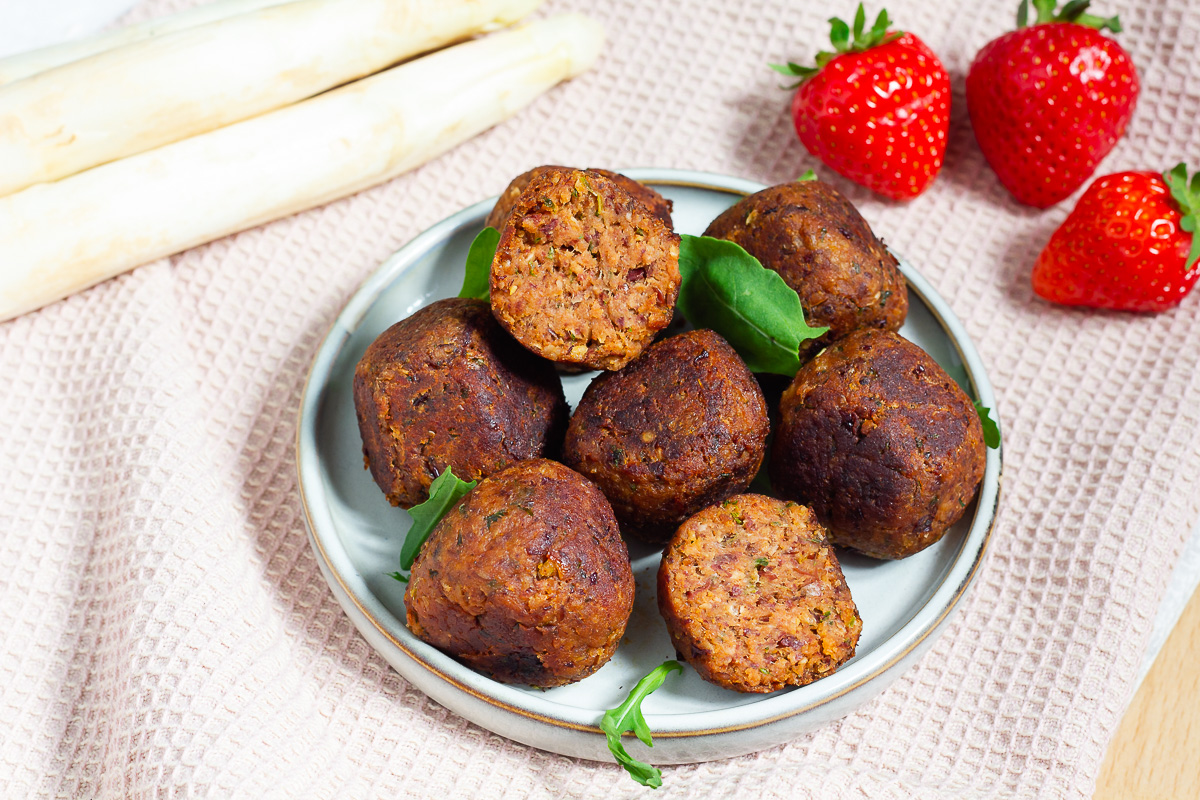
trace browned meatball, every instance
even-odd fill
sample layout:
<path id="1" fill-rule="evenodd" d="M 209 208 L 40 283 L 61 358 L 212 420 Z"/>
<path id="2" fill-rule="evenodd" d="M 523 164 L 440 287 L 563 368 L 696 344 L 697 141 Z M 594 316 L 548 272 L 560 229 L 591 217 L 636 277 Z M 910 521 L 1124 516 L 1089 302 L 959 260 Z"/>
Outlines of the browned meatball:
<path id="1" fill-rule="evenodd" d="M 353 394 L 365 458 L 374 478 L 392 504 L 408 508 L 426 500 L 433 479 L 449 466 L 464 480 L 478 480 L 516 462 L 559 452 L 568 414 L 561 383 L 551 364 L 525 351 L 496 323 L 485 301 L 451 298 L 433 303 L 387 329 L 366 350 L 355 370 Z"/>
<path id="2" fill-rule="evenodd" d="M 896 331 L 906 319 L 908 306 L 907 289 L 896 259 L 876 236 L 854 206 L 829 184 L 814 180 L 775 185 L 745 198 L 718 216 L 708 227 L 704 235 L 736 242 L 766 267 L 780 274 L 784 281 L 799 294 L 808 324 L 831 328 L 822 338 L 801 343 L 801 356 L 817 352 L 825 344 L 859 328 L 868 327 Z"/>
<path id="3" fill-rule="evenodd" d="M 596 671 L 610 659 L 624 633 L 634 600 L 634 580 L 628 554 L 607 501 L 594 485 L 565 466 L 545 459 L 519 463 L 483 481 L 443 518 L 417 556 L 406 592 L 407 624 L 414 634 L 462 662 L 500 681 L 551 687 L 577 681 Z"/>
<path id="4" fill-rule="evenodd" d="M 738 495 L 698 513 L 681 525 L 664 551 L 658 574 L 658 602 L 676 650 L 705 680 L 740 692 L 770 692 L 792 685 L 805 685 L 829 674 L 854 655 L 862 624 L 837 558 L 823 528 L 807 507 L 757 494 Z"/>
<path id="5" fill-rule="evenodd" d="M 596 483 L 608 498 L 624 531 L 648 542 L 662 545 L 682 521 L 707 505 L 746 489 L 762 464 L 769 427 L 765 403 L 757 382 L 731 346 L 711 330 L 696 330 L 662 340 L 619 372 L 600 374 L 588 387 L 570 420 L 563 450 L 563 461 Z"/>
<path id="6" fill-rule="evenodd" d="M 670 321 L 681 280 L 678 265 L 679 237 L 612 181 L 596 173 L 549 167 L 524 188 L 503 230 L 491 270 L 490 293 L 493 312 L 502 324 L 523 346 L 553 361 L 609 370 L 619 369 L 641 353 Z"/>
<path id="7" fill-rule="evenodd" d="M 662 220 L 669 229 L 673 227 L 671 215 L 673 203 L 649 187 L 622 174 L 599 168 L 588 168 L 587 172 L 598 173 L 612 180 L 632 196 L 643 203 L 652 214 Z M 568 169 L 560 166 L 547 165 L 534 168 L 514 178 L 500 195 L 496 204 L 488 216 L 485 225 L 502 231 L 520 194 L 532 179 L 551 169 Z"/>
<path id="8" fill-rule="evenodd" d="M 811 505 L 835 542 L 874 557 L 890 559 L 907 557 L 937 542 L 962 514 L 976 492 L 984 471 L 985 453 L 981 423 L 970 399 L 927 353 L 897 334 L 867 328 L 834 343 L 801 368 L 780 401 L 781 422 L 772 445 L 770 472 L 774 488 L 779 494 Z"/>

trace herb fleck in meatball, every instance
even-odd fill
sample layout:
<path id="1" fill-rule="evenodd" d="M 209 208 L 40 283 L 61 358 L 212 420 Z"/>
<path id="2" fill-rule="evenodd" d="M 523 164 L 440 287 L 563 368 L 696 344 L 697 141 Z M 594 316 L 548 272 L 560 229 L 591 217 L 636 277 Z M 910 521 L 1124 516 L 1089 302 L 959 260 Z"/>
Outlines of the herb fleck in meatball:
<path id="1" fill-rule="evenodd" d="M 471 667 L 500 681 L 550 687 L 577 681 L 596 671 L 611 658 L 625 630 L 634 599 L 634 580 L 628 554 L 607 501 L 593 484 L 563 465 L 547 460 L 531 460 L 515 465 L 481 482 L 443 517 L 415 560 L 405 598 L 408 625 L 415 635 Z"/>
<path id="2" fill-rule="evenodd" d="M 485 301 L 453 298 L 433 303 L 387 329 L 369 346 L 355 369 L 353 396 L 366 461 L 374 478 L 392 504 L 407 508 L 425 501 L 433 479 L 450 466 L 462 480 L 478 480 L 524 459 L 558 454 L 569 414 L 560 381 L 551 364 L 520 347 L 495 321 Z"/>
<path id="3" fill-rule="evenodd" d="M 780 495 L 811 505 L 835 543 L 877 558 L 893 559 L 907 557 L 937 542 L 962 514 L 974 496 L 983 475 L 986 456 L 981 424 L 971 400 L 926 352 L 895 333 L 865 329 L 836 341 L 801 368 L 780 401 L 781 421 L 772 446 L 770 472 L 774 488 Z"/>
<path id="4" fill-rule="evenodd" d="M 564 444 L 564 461 L 598 484 L 612 504 L 623 530 L 652 543 L 663 544 L 684 519 L 710 504 L 746 489 L 761 466 L 769 430 L 767 412 L 760 387 L 733 348 L 712 330 L 696 330 L 661 340 L 620 371 L 599 375 L 589 386 L 571 418 Z"/>
<path id="5" fill-rule="evenodd" d="M 783 278 L 799 295 L 809 325 L 831 328 L 822 338 L 802 343 L 801 355 L 814 353 L 827 343 L 863 327 L 897 331 L 906 318 L 908 306 L 907 289 L 896 259 L 876 236 L 856 208 L 833 187 L 818 180 L 793 182 L 768 188 L 747 197 L 724 212 L 709 225 L 704 235 L 733 241 Z"/>
<path id="6" fill-rule="evenodd" d="M 693 516 L 680 526 L 664 551 L 658 574 L 658 602 L 676 650 L 703 678 L 718 685 L 741 692 L 770 692 L 792 685 L 805 685 L 829 674 L 854 655 L 862 624 L 833 548 L 827 540 L 825 531 L 807 507 L 759 495 L 748 494 L 732 497 Z"/>
<path id="7" fill-rule="evenodd" d="M 624 175 L 608 170 L 590 167 L 586 172 L 597 173 L 606 177 L 613 181 L 633 197 L 641 202 L 655 216 L 662 220 L 669 229 L 673 227 L 671 215 L 673 203 L 649 187 Z M 485 225 L 501 231 L 504 227 L 518 198 L 526 186 L 536 177 L 551 169 L 568 169 L 551 165 L 535 167 L 514 178 L 500 195 L 495 206 L 488 216 Z"/>
<path id="8" fill-rule="evenodd" d="M 504 228 L 491 268 L 490 293 L 493 312 L 502 325 L 526 348 L 553 361 L 607 370 L 617 370 L 639 355 L 671 320 L 680 282 L 678 263 L 679 237 L 613 181 L 597 173 L 549 167 L 523 190 Z"/>

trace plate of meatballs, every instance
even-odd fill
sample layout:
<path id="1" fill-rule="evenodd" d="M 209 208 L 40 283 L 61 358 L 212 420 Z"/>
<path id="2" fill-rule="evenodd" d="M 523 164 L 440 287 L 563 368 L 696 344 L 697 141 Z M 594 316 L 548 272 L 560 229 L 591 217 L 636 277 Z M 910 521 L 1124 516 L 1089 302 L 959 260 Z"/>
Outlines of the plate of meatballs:
<path id="1" fill-rule="evenodd" d="M 771 747 L 848 714 L 881 691 L 931 646 L 971 584 L 986 552 L 999 493 L 1001 450 L 987 445 L 977 406 L 994 407 L 994 396 L 978 354 L 953 312 L 916 270 L 890 252 L 851 203 L 823 181 L 799 181 L 772 187 L 726 176 L 671 169 L 606 170 L 544 166 L 518 176 L 502 194 L 464 209 L 419 235 L 381 266 L 352 297 L 319 348 L 301 402 L 297 446 L 299 482 L 312 548 L 334 595 L 369 643 L 403 676 L 440 704 L 487 729 L 528 745 L 575 757 L 612 760 L 599 721 L 643 676 L 669 658 L 685 664 L 641 705 L 655 746 L 625 737 L 630 755 L 657 765 L 712 760 Z M 829 330 L 800 344 L 795 376 L 754 372 L 719 331 L 692 328 L 678 313 L 681 234 L 734 241 L 798 293 L 809 325 Z M 446 470 L 476 486 L 447 508 L 401 581 L 396 572 L 411 516 Z M 459 296 L 471 243 L 489 225 L 500 233 L 487 280 L 487 300 Z"/>

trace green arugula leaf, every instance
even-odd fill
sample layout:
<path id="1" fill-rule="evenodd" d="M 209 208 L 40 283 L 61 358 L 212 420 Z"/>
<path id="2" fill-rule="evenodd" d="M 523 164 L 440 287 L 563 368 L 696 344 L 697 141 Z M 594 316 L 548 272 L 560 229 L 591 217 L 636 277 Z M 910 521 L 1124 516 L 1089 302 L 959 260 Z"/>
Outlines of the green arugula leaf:
<path id="1" fill-rule="evenodd" d="M 490 287 L 490 269 L 501 235 L 495 228 L 485 227 L 474 239 L 469 249 L 465 264 L 464 282 L 458 296 L 462 298 L 471 298 L 489 301 Z"/>
<path id="2" fill-rule="evenodd" d="M 677 308 L 695 327 L 712 329 L 728 341 L 744 360 L 752 372 L 768 372 L 792 377 L 799 368 L 799 343 L 822 336 L 829 328 L 807 326 L 799 297 L 778 274 L 766 268 L 737 244 L 716 238 L 682 235 L 679 262 L 682 279 Z"/>
<path id="3" fill-rule="evenodd" d="M 477 481 L 461 481 L 449 467 L 431 483 L 429 500 L 408 509 L 413 521 L 401 549 L 400 565 L 403 570 L 410 570 L 417 554 L 443 516 L 465 495 L 477 485 Z"/>
<path id="4" fill-rule="evenodd" d="M 990 416 L 990 408 L 982 406 L 978 400 L 973 402 L 982 424 L 985 444 L 988 448 L 995 449 L 1000 446 L 1000 433 L 998 425 Z"/>
<path id="5" fill-rule="evenodd" d="M 672 671 L 682 673 L 682 666 L 678 661 L 668 660 L 645 676 L 634 686 L 626 700 L 617 707 L 606 711 L 601 720 L 600 727 L 606 736 L 609 748 L 618 763 L 622 765 L 634 780 L 640 784 L 652 788 L 658 788 L 662 786 L 661 770 L 632 758 L 625 749 L 621 741 L 621 734 L 630 730 L 647 746 L 653 747 L 651 733 L 641 710 L 641 703 L 647 696 L 661 686 Z"/>
<path id="6" fill-rule="evenodd" d="M 797 182 L 802 182 L 818 180 L 815 171 L 811 169 L 809 169 L 798 178 L 797 177 Z"/>

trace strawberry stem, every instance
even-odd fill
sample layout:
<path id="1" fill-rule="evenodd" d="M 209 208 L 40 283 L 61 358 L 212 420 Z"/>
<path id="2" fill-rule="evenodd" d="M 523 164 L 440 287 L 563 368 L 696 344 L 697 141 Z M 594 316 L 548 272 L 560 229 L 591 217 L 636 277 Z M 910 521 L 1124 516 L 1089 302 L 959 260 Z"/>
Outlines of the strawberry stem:
<path id="1" fill-rule="evenodd" d="M 1194 175 L 1189 186 L 1186 164 L 1182 162 L 1163 174 L 1163 178 L 1179 208 L 1181 215 L 1180 228 L 1191 234 L 1191 246 L 1185 269 L 1190 270 L 1200 258 L 1200 236 L 1196 235 L 1197 225 L 1197 216 L 1200 211 L 1200 173 Z"/>
<path id="2" fill-rule="evenodd" d="M 864 6 L 861 2 L 857 8 L 852 27 L 840 18 L 835 17 L 828 19 L 831 26 L 830 37 L 833 51 L 819 51 L 815 59 L 816 67 L 810 67 L 788 62 L 783 65 L 771 63 L 768 67 L 785 76 L 799 78 L 797 82 L 783 88 L 793 89 L 814 75 L 835 58 L 846 53 L 862 52 L 890 42 L 904 34 L 902 31 L 888 31 L 891 21 L 885 8 L 881 10 L 870 30 L 866 30 L 866 14 Z M 1047 0 L 1035 0 L 1035 2 L 1044 2 Z"/>
<path id="3" fill-rule="evenodd" d="M 1073 23 L 1100 30 L 1106 29 L 1115 33 L 1122 32 L 1122 27 L 1117 16 L 1106 18 L 1086 13 L 1090 5 L 1090 0 L 1071 0 L 1056 14 L 1057 0 L 1032 0 L 1036 15 L 1034 25 L 1054 23 Z M 1017 13 L 1017 29 L 1027 28 L 1029 21 L 1029 0 L 1022 0 Z"/>

